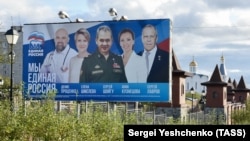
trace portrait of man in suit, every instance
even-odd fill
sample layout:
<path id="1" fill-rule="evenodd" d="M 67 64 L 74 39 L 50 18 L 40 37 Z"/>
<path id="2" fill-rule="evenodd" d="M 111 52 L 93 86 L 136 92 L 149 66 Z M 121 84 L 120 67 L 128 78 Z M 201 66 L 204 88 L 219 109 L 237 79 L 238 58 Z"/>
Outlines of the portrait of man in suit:
<path id="1" fill-rule="evenodd" d="M 169 52 L 165 51 L 161 49 L 157 46 L 157 38 L 158 40 L 157 34 L 157 30 L 153 25 L 149 24 L 145 26 L 144 26 L 142 30 L 142 36 L 141 36 L 144 49 L 143 53 L 142 54 L 143 58 L 145 58 L 148 76 L 147 77 L 147 82 L 151 83 L 166 82 L 168 83 L 169 81 L 169 72 L 170 68 L 169 63 Z"/>

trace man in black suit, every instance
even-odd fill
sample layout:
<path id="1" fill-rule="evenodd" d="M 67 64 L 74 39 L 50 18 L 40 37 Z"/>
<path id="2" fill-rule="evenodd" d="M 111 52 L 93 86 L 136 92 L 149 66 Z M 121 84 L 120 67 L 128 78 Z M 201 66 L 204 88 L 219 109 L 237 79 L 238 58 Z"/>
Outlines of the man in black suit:
<path id="1" fill-rule="evenodd" d="M 169 53 L 157 47 L 157 32 L 156 28 L 152 25 L 148 24 L 142 30 L 142 41 L 144 48 L 143 54 L 142 55 L 145 59 L 148 73 L 147 82 L 155 83 L 160 82 L 169 82 L 169 78 L 170 72 L 169 74 L 170 69 L 169 62 Z"/>

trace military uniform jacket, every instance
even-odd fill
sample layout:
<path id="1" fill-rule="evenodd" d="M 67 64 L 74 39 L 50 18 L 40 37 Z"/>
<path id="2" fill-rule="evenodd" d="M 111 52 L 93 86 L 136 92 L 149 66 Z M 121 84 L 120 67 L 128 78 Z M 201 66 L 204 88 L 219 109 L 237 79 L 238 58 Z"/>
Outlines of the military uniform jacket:
<path id="1" fill-rule="evenodd" d="M 122 82 L 127 83 L 127 81 L 125 73 L 124 66 L 121 56 L 116 55 L 111 52 L 109 52 L 109 55 L 107 61 L 105 58 L 102 54 L 99 53 L 99 51 L 96 51 L 95 53 L 84 59 L 83 63 L 82 64 L 80 78 L 80 82 L 111 82 L 109 83 Z"/>

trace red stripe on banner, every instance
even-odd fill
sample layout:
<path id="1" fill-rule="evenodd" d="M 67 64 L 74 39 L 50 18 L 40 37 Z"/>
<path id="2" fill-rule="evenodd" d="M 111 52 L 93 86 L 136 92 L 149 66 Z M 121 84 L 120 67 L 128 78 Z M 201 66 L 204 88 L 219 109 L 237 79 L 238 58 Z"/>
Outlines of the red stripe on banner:
<path id="1" fill-rule="evenodd" d="M 158 46 L 159 48 L 167 52 L 169 52 L 170 48 L 170 39 L 169 38 L 159 43 Z"/>

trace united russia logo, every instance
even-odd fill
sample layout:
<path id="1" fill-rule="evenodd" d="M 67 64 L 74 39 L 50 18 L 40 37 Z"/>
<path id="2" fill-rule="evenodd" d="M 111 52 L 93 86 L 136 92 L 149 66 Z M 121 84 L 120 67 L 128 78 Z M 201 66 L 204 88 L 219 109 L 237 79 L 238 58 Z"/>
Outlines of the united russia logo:
<path id="1" fill-rule="evenodd" d="M 28 56 L 43 56 L 43 48 L 42 50 L 44 43 L 44 34 L 41 32 L 34 31 L 31 33 L 30 34 L 28 38 L 29 42 L 29 47 Z"/>

